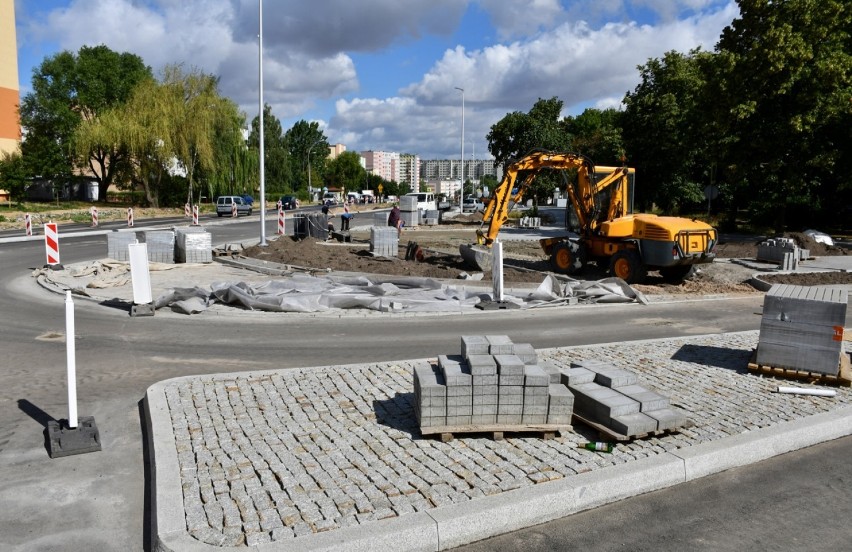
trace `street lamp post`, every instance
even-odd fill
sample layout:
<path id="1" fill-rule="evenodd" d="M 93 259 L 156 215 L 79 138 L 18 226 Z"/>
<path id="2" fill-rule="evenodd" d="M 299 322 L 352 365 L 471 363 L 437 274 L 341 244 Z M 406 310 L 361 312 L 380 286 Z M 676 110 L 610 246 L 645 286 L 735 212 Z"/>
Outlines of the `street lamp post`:
<path id="1" fill-rule="evenodd" d="M 310 153 L 315 146 L 322 141 L 322 137 L 313 142 L 309 147 L 307 151 L 307 160 L 308 182 L 308 190 L 309 194 L 313 194 L 311 179 Z"/>
<path id="2" fill-rule="evenodd" d="M 264 117 L 263 94 L 263 73 L 262 52 L 263 48 L 262 31 L 262 0 L 259 0 L 259 166 L 260 204 L 260 241 L 258 245 L 263 246 L 267 246 L 266 237 L 265 189 L 264 136 Z"/>
<path id="3" fill-rule="evenodd" d="M 464 104 L 464 93 L 465 93 L 464 89 L 459 87 L 455 87 L 455 89 L 461 91 L 462 95 L 462 107 L 461 130 L 461 155 L 460 159 L 461 163 L 460 170 L 460 184 L 462 200 L 464 199 L 464 113 L 465 109 Z"/>

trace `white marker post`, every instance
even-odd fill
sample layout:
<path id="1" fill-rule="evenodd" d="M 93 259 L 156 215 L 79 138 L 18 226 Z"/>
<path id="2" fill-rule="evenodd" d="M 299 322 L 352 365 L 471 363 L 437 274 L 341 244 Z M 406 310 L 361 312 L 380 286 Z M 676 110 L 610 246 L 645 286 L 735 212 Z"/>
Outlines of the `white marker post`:
<path id="1" fill-rule="evenodd" d="M 66 293 L 65 305 L 66 307 L 66 345 L 67 367 L 68 405 L 68 427 L 74 430 L 77 426 L 78 420 L 77 408 L 76 375 L 75 344 L 75 333 L 74 306 L 70 289 Z"/>
<path id="2" fill-rule="evenodd" d="M 504 301 L 503 272 L 503 261 L 502 242 L 495 240 L 492 246 L 492 257 L 493 255 L 492 266 L 493 300 L 499 302 Z"/>

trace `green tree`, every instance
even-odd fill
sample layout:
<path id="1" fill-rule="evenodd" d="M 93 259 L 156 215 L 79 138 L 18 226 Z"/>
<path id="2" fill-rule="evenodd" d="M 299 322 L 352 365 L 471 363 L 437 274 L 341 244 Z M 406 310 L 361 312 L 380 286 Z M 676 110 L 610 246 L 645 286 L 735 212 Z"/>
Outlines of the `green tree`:
<path id="1" fill-rule="evenodd" d="M 640 184 L 637 188 L 637 201 L 647 206 L 654 202 L 668 212 L 676 212 L 680 206 L 693 204 L 701 200 L 703 187 L 709 183 L 707 172 L 708 157 L 707 142 L 709 138 L 703 129 L 706 77 L 704 68 L 713 54 L 695 50 L 686 55 L 672 51 L 665 53 L 662 59 L 653 59 L 639 67 L 641 83 L 624 97 L 625 110 L 621 118 L 628 164 L 636 167 Z"/>
<path id="2" fill-rule="evenodd" d="M 303 180 L 299 187 L 307 189 L 309 164 L 311 172 L 311 185 L 315 188 L 320 187 L 321 183 L 316 177 L 322 177 L 329 152 L 329 144 L 318 123 L 301 120 L 285 133 L 285 138 L 290 155 L 291 165 L 298 168 L 294 173 L 301 175 Z"/>
<path id="3" fill-rule="evenodd" d="M 619 165 L 623 163 L 624 149 L 621 126 L 621 112 L 614 109 L 601 110 L 590 108 L 583 111 L 583 113 L 575 117 L 570 116 L 566 117 L 567 128 L 572 137 L 570 150 L 587 156 L 597 164 L 606 165 Z"/>
<path id="4" fill-rule="evenodd" d="M 717 47 L 721 68 L 721 81 L 712 113 L 722 122 L 721 131 L 732 138 L 726 152 L 728 177 L 744 184 L 738 189 L 742 203 L 770 216 L 779 231 L 791 222 L 806 223 L 802 215 L 829 211 L 844 203 L 838 200 L 844 192 L 848 201 L 850 185 L 843 169 L 850 158 L 852 138 L 852 5 L 846 0 L 738 0 L 740 16 L 724 29 Z"/>
<path id="5" fill-rule="evenodd" d="M 280 121 L 272 114 L 271 107 L 265 103 L 263 112 L 264 128 L 264 149 L 265 153 L 264 166 L 266 189 L 275 192 L 283 193 L 295 191 L 291 170 L 290 155 L 287 143 Z M 255 117 L 251 124 L 251 131 L 248 141 L 248 147 L 259 152 L 259 118 Z"/>
<path id="6" fill-rule="evenodd" d="M 347 151 L 328 161 L 325 169 L 324 182 L 331 185 L 344 188 L 348 191 L 366 189 L 367 179 L 366 180 L 367 172 L 361 165 L 359 153 Z"/>
<path id="7" fill-rule="evenodd" d="M 489 150 L 496 162 L 505 165 L 535 150 L 545 150 L 566 152 L 570 150 L 571 140 L 567 120 L 559 117 L 564 103 L 554 96 L 549 100 L 539 99 L 527 114 L 514 112 L 508 114 L 492 126 L 487 136 Z M 538 200 L 552 194 L 554 188 L 562 184 L 558 176 L 542 173 L 535 180 L 528 190 Z"/>
<path id="8" fill-rule="evenodd" d="M 4 152 L 0 161 L 0 189 L 5 189 L 10 193 L 11 199 L 17 203 L 23 202 L 25 195 L 26 187 L 29 182 L 28 173 L 22 155 L 17 152 Z"/>
<path id="9" fill-rule="evenodd" d="M 251 158 L 244 153 L 245 146 L 241 136 L 241 126 L 245 120 L 233 102 L 218 95 L 216 78 L 194 70 L 186 74 L 178 66 L 168 66 L 164 72 L 162 83 L 149 79 L 139 84 L 128 102 L 82 125 L 74 140 L 81 152 L 94 143 L 116 143 L 127 149 L 133 167 L 128 173 L 128 182 L 145 190 L 146 201 L 158 207 L 161 194 L 176 195 L 166 188 L 181 181 L 169 175 L 184 173 L 188 202 L 192 203 L 197 175 L 210 179 L 217 186 L 233 185 L 241 192 L 251 191 L 250 183 L 239 180 L 249 175 Z"/>
<path id="10" fill-rule="evenodd" d="M 31 173 L 48 179 L 68 178 L 79 168 L 97 179 L 99 186 L 99 197 L 105 198 L 107 189 L 127 161 L 126 152 L 112 143 L 91 143 L 88 150 L 76 148 L 72 142 L 75 131 L 83 121 L 93 120 L 100 112 L 125 103 L 137 83 L 151 76 L 151 71 L 138 56 L 128 53 L 117 53 L 101 45 L 93 47 L 83 46 L 77 55 L 64 51 L 46 59 L 34 72 L 32 83 L 33 91 L 24 96 L 21 103 L 21 122 L 26 137 L 22 145 L 22 152 Z"/>

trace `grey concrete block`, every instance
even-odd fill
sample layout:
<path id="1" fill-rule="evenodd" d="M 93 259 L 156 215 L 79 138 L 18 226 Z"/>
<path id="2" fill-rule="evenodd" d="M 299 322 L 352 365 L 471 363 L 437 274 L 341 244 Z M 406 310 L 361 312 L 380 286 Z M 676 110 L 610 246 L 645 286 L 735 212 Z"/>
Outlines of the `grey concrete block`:
<path id="1" fill-rule="evenodd" d="M 550 375 L 543 369 L 537 365 L 531 365 L 527 364 L 524 368 L 524 374 L 525 378 L 524 385 L 530 387 L 546 387 L 550 385 Z"/>
<path id="2" fill-rule="evenodd" d="M 467 357 L 474 354 L 489 354 L 489 343 L 485 336 L 476 335 L 474 336 L 461 336 L 461 352 L 464 357 Z"/>
<path id="3" fill-rule="evenodd" d="M 496 385 L 472 385 L 472 392 L 473 396 L 497 396 L 500 388 Z"/>
<path id="4" fill-rule="evenodd" d="M 490 335 L 485 336 L 489 344 L 489 353 L 493 355 L 514 354 L 514 345 L 509 337 L 505 335 Z"/>
<path id="5" fill-rule="evenodd" d="M 549 412 L 548 414 L 546 423 L 551 424 L 570 425 L 572 421 L 572 413 L 559 413 Z"/>
<path id="6" fill-rule="evenodd" d="M 522 413 L 510 414 L 502 414 L 498 413 L 497 418 L 497 424 L 517 425 L 522 423 Z"/>
<path id="7" fill-rule="evenodd" d="M 538 364 L 538 356 L 533 346 L 527 342 L 522 344 L 514 344 L 514 354 L 518 356 L 526 364 Z"/>
<path id="8" fill-rule="evenodd" d="M 670 406 L 670 399 L 645 387 L 640 385 L 629 385 L 617 388 L 618 392 L 640 403 L 640 412 L 645 412 L 651 410 L 659 410 Z"/>
<path id="9" fill-rule="evenodd" d="M 524 375 L 498 375 L 498 383 L 501 388 L 504 387 L 522 386 L 524 383 Z"/>
<path id="10" fill-rule="evenodd" d="M 577 413 L 594 421 L 607 425 L 611 417 L 637 413 L 640 407 L 639 403 L 621 394 L 614 390 L 595 383 L 587 383 L 569 387 L 575 397 L 574 408 Z"/>
<path id="11" fill-rule="evenodd" d="M 542 424 L 546 423 L 547 419 L 547 414 L 529 413 L 522 414 L 521 424 Z"/>
<path id="12" fill-rule="evenodd" d="M 439 355 L 438 361 L 443 373 L 447 387 L 460 386 L 470 386 L 472 382 L 470 370 L 467 364 L 463 361 L 462 357 L 454 355 L 450 356 L 446 355 Z"/>
<path id="13" fill-rule="evenodd" d="M 656 430 L 658 425 L 657 420 L 643 413 L 634 413 L 625 415 L 615 416 L 612 417 L 608 426 L 616 432 L 628 436 L 642 435 Z"/>
<path id="14" fill-rule="evenodd" d="M 686 414 L 682 411 L 673 407 L 670 407 L 662 409 L 643 412 L 645 414 L 657 422 L 657 429 L 660 431 L 675 429 L 683 426 L 687 420 Z"/>
<path id="15" fill-rule="evenodd" d="M 498 367 L 498 375 L 524 375 L 524 363 L 519 357 L 513 354 L 495 354 L 494 357 Z"/>
<path id="16" fill-rule="evenodd" d="M 614 368 L 614 366 L 609 362 L 596 359 L 583 359 L 579 360 L 575 360 L 571 361 L 571 368 L 585 368 L 590 370 L 597 371 L 597 369 Z"/>
<path id="17" fill-rule="evenodd" d="M 480 375 L 472 374 L 472 382 L 474 386 L 495 386 L 499 385 L 499 376 L 495 374 L 493 375 Z"/>
<path id="18" fill-rule="evenodd" d="M 491 415 L 496 416 L 499 407 L 495 404 L 488 404 L 486 405 L 473 405 L 472 410 L 472 415 Z"/>
<path id="19" fill-rule="evenodd" d="M 470 370 L 471 374 L 475 376 L 484 375 L 497 375 L 497 363 L 492 355 L 484 354 L 470 354 L 465 357 Z"/>
<path id="20" fill-rule="evenodd" d="M 472 397 L 473 405 L 474 407 L 478 406 L 487 405 L 496 405 L 498 402 L 498 395 L 475 395 Z"/>
<path id="21" fill-rule="evenodd" d="M 488 425 L 497 423 L 497 413 L 493 414 L 473 414 L 471 417 L 471 423 L 474 425 Z"/>
<path id="22" fill-rule="evenodd" d="M 558 367 L 552 363 L 547 361 L 540 361 L 538 365 L 549 375 L 551 385 L 552 384 L 557 384 L 561 383 L 561 379 L 562 375 Z"/>
<path id="23" fill-rule="evenodd" d="M 575 368 L 564 369 L 560 371 L 561 377 L 560 382 L 566 386 L 590 383 L 594 382 L 596 373 L 586 368 L 577 367 Z"/>
<path id="24" fill-rule="evenodd" d="M 627 370 L 616 368 L 602 368 L 593 370 L 596 371 L 595 382 L 606 387 L 615 388 L 624 386 L 637 384 L 638 378 L 635 374 Z"/>

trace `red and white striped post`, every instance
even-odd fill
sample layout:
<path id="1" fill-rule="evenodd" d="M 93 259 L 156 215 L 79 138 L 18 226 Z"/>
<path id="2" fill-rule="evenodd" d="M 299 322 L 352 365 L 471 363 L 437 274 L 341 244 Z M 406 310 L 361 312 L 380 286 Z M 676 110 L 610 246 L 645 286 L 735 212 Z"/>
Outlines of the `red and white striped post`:
<path id="1" fill-rule="evenodd" d="M 193 211 L 192 218 L 193 216 L 192 225 L 194 226 L 198 226 L 199 224 L 199 209 L 198 205 L 194 205 L 193 207 Z"/>
<path id="2" fill-rule="evenodd" d="M 59 248 L 58 225 L 55 223 L 49 222 L 44 225 L 45 234 L 45 244 L 47 267 L 50 268 L 62 268 L 60 262 Z"/>
<path id="3" fill-rule="evenodd" d="M 234 202 L 232 202 L 231 210 L 231 214 L 232 218 L 237 217 L 238 215 L 237 204 Z"/>
<path id="4" fill-rule="evenodd" d="M 285 213 L 284 209 L 280 206 L 281 202 L 279 200 L 278 217 L 278 224 L 277 235 L 284 235 L 285 231 Z"/>
<path id="5" fill-rule="evenodd" d="M 32 224 L 31 215 L 29 214 L 25 214 L 25 235 L 27 236 L 31 236 L 33 235 L 32 228 Z"/>
<path id="6" fill-rule="evenodd" d="M 191 216 L 191 208 L 189 203 L 185 203 L 184 210 L 184 215 L 186 218 L 190 218 Z"/>
<path id="7" fill-rule="evenodd" d="M 127 225 L 128 227 L 132 227 L 134 226 L 133 213 L 133 209 L 128 207 L 127 212 Z"/>
<path id="8" fill-rule="evenodd" d="M 281 199 L 280 198 L 277 202 L 277 209 L 280 210 L 283 208 L 283 203 Z"/>
<path id="9" fill-rule="evenodd" d="M 97 207 L 93 206 L 91 208 L 91 220 L 92 218 L 91 226 L 94 227 L 98 227 L 98 211 Z"/>

